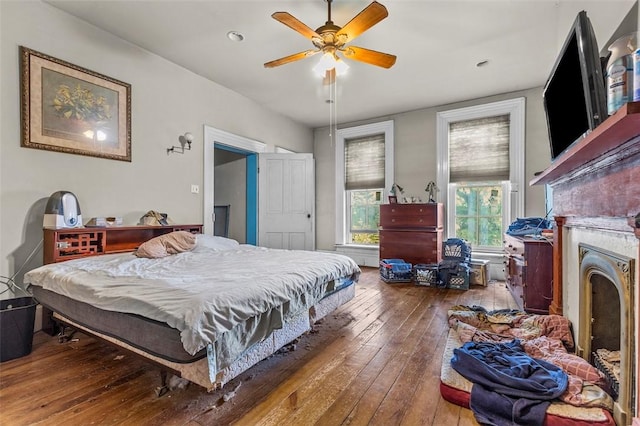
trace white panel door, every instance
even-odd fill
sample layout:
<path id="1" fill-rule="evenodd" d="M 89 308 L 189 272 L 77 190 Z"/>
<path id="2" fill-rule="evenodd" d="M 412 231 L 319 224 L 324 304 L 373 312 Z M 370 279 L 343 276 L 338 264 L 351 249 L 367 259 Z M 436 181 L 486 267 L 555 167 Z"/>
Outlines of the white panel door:
<path id="1" fill-rule="evenodd" d="M 315 250 L 315 187 L 314 162 L 311 154 L 288 154 L 260 153 L 259 158 L 258 188 L 259 210 L 258 230 L 259 238 L 258 245 L 273 248 L 308 250 Z"/>

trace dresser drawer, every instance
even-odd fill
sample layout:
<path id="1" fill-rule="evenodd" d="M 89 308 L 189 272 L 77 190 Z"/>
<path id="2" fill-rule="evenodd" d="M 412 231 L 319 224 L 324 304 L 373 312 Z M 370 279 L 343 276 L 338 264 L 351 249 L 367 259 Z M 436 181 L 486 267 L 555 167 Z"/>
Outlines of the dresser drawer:
<path id="1" fill-rule="evenodd" d="M 431 232 L 427 231 L 393 230 L 380 230 L 380 258 L 400 258 L 412 264 L 425 263 L 425 264 L 438 263 L 442 260 L 442 239 L 443 231 L 441 230 Z"/>
<path id="2" fill-rule="evenodd" d="M 418 204 L 389 204 L 381 205 L 380 216 L 381 229 L 379 231 L 380 240 L 379 249 L 381 259 L 390 258 L 400 258 L 411 264 L 432 264 L 439 263 L 442 259 L 442 245 L 444 208 L 442 203 L 422 203 Z"/>
<path id="3" fill-rule="evenodd" d="M 525 247 L 524 242 L 519 238 L 515 238 L 505 234 L 504 239 L 504 248 L 506 256 L 524 256 Z"/>
<path id="4" fill-rule="evenodd" d="M 524 266 L 524 260 L 520 257 L 508 257 L 506 268 L 507 272 L 506 281 L 507 287 L 511 293 L 514 300 L 520 310 L 525 310 L 524 284 L 523 280 Z"/>
<path id="5" fill-rule="evenodd" d="M 393 227 L 439 228 L 442 228 L 443 212 L 443 205 L 439 203 L 428 203 L 426 204 L 389 204 L 381 205 L 380 225 L 384 228 Z"/>

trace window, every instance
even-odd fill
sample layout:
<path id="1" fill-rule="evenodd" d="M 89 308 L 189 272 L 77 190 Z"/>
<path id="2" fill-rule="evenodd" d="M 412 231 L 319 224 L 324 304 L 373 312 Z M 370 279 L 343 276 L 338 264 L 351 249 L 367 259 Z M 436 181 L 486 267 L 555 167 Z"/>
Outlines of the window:
<path id="1" fill-rule="evenodd" d="M 471 243 L 473 247 L 501 247 L 503 228 L 502 224 L 503 194 L 502 186 L 498 183 L 481 183 L 477 184 L 455 185 L 455 235 L 466 240 Z"/>
<path id="2" fill-rule="evenodd" d="M 378 244 L 379 205 L 381 201 L 385 183 L 385 142 L 384 133 L 345 139 L 344 144 L 345 170 L 345 188 L 347 192 L 347 204 L 348 234 L 346 240 L 347 244 Z"/>
<path id="3" fill-rule="evenodd" d="M 524 195 L 519 189 L 523 186 L 524 172 L 524 98 L 500 102 L 438 113 L 438 187 L 447 189 L 441 195 L 446 206 L 447 216 L 446 236 L 466 239 L 476 251 L 487 252 L 499 252 L 502 248 L 502 234 L 514 217 L 523 215 Z"/>
<path id="4" fill-rule="evenodd" d="M 348 191 L 349 231 L 347 242 L 349 244 L 377 245 L 379 242 L 378 228 L 380 216 L 380 206 L 382 198 L 383 189 L 372 190 L 352 190 Z"/>
<path id="5" fill-rule="evenodd" d="M 384 122 L 337 130 L 336 137 L 336 244 L 377 245 L 379 240 L 378 233 L 380 206 L 384 199 L 385 188 L 390 188 L 393 180 L 393 121 Z"/>

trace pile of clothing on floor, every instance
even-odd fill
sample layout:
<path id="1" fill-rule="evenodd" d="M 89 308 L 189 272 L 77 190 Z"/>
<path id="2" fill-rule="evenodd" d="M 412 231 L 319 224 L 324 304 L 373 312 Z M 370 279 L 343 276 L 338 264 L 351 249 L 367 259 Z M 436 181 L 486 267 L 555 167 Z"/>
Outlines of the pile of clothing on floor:
<path id="1" fill-rule="evenodd" d="M 478 423 L 492 425 L 543 425 L 546 410 L 553 399 L 558 399 L 573 406 L 599 407 L 612 410 L 613 400 L 605 390 L 607 386 L 603 374 L 585 360 L 569 352 L 574 346 L 569 320 L 561 316 L 528 314 L 513 310 L 488 311 L 481 307 L 455 306 L 449 312 L 449 326 L 456 330 L 463 345 L 452 352 L 451 367 L 472 383 L 470 405 Z"/>

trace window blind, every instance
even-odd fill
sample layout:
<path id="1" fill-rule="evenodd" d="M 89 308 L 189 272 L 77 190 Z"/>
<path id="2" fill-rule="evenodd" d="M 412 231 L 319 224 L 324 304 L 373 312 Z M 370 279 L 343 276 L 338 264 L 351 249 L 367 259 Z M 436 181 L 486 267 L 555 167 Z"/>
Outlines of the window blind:
<path id="1" fill-rule="evenodd" d="M 385 188 L 385 146 L 384 133 L 362 137 L 345 139 L 345 190 L 355 190 Z"/>
<path id="2" fill-rule="evenodd" d="M 504 181 L 509 179 L 510 175 L 509 164 L 509 149 L 510 119 L 509 115 L 501 115 L 451 123 L 449 129 L 449 156 L 450 182 Z"/>

